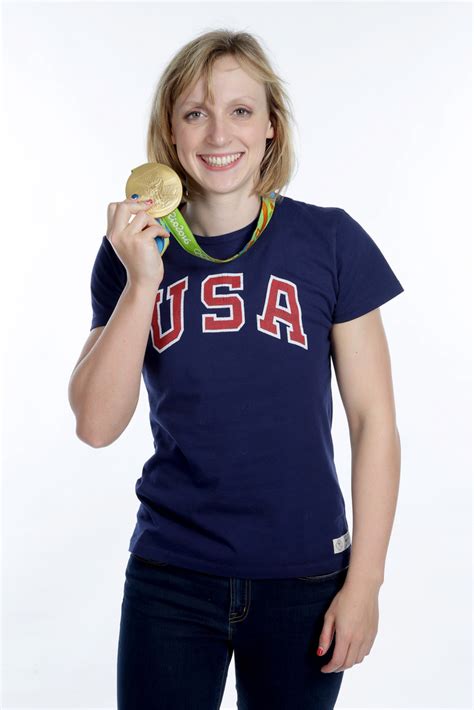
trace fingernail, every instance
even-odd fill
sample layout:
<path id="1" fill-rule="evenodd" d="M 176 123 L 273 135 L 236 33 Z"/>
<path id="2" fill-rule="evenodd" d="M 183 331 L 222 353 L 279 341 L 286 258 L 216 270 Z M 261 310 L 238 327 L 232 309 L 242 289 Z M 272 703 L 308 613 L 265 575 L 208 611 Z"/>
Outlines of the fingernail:
<path id="1" fill-rule="evenodd" d="M 324 654 L 324 650 L 323 647 L 319 646 L 317 650 L 317 655 L 320 656 Z"/>

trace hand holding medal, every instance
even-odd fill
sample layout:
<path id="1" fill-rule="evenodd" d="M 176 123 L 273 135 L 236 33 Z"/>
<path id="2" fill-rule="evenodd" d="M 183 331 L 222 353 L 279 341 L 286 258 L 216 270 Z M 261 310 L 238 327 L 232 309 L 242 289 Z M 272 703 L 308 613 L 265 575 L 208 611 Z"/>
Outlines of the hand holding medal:
<path id="1" fill-rule="evenodd" d="M 127 198 L 137 197 L 142 200 L 153 199 L 153 205 L 146 212 L 151 216 L 173 235 L 182 247 L 192 255 L 217 263 L 223 263 L 231 261 L 247 251 L 256 241 L 270 221 L 275 207 L 275 193 L 269 198 L 263 198 L 257 226 L 250 240 L 238 254 L 226 259 L 215 259 L 204 252 L 198 244 L 178 208 L 182 198 L 182 183 L 177 173 L 167 165 L 159 163 L 146 163 L 132 170 L 125 187 Z M 166 251 L 170 240 L 157 236 L 155 240 L 161 255 Z"/>

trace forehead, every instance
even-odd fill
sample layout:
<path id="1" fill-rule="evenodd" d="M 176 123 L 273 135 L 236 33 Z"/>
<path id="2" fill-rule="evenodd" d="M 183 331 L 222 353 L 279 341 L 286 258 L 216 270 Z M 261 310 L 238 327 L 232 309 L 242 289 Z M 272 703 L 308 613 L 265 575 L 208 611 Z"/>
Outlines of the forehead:
<path id="1" fill-rule="evenodd" d="M 232 57 L 225 57 L 217 60 L 211 69 L 209 78 L 211 93 L 214 97 L 214 102 L 230 102 L 236 99 L 252 100 L 258 102 L 265 99 L 265 88 L 262 82 L 252 76 Z M 176 101 L 176 105 L 184 106 L 190 103 L 201 102 L 205 99 L 207 84 L 205 75 L 201 75 L 193 84 L 183 91 Z"/>

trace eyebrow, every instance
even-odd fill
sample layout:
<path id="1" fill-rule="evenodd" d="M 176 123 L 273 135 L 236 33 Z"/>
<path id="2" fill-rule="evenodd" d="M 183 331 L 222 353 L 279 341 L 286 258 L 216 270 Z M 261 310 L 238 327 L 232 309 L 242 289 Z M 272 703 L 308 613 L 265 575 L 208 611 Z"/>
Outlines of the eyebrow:
<path id="1" fill-rule="evenodd" d="M 232 100 L 227 104 L 230 105 L 239 102 L 243 100 L 249 99 L 256 102 L 256 98 L 251 96 L 242 96 Z M 182 103 L 182 108 L 183 108 L 189 105 L 202 105 L 200 101 L 197 99 L 188 99 L 183 105 Z"/>

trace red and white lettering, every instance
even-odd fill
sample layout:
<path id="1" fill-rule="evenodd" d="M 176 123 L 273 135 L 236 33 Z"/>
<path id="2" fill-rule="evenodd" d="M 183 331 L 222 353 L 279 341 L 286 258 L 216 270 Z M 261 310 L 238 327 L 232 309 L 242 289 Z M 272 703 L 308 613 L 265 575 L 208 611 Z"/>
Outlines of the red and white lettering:
<path id="1" fill-rule="evenodd" d="M 268 285 L 262 314 L 256 316 L 257 328 L 260 332 L 282 340 L 281 325 L 286 324 L 287 342 L 308 350 L 307 337 L 303 330 L 301 308 L 299 303 L 297 286 L 290 281 L 271 274 Z M 217 288 L 224 286 L 230 291 L 243 291 L 243 273 L 223 273 L 207 276 L 201 283 L 201 302 L 209 309 L 227 309 L 230 315 L 202 314 L 202 333 L 233 332 L 240 331 L 245 323 L 245 305 L 242 296 L 237 293 L 216 293 Z M 160 315 L 163 304 L 164 289 L 158 289 L 152 320 L 151 329 L 152 345 L 161 353 L 180 339 L 184 331 L 184 311 L 185 293 L 188 289 L 188 276 L 166 287 L 166 301 L 170 309 L 170 328 L 163 334 Z M 286 300 L 285 306 L 278 305 L 281 295 Z"/>
<path id="2" fill-rule="evenodd" d="M 188 288 L 188 276 L 168 286 L 166 294 L 166 297 L 170 304 L 170 327 L 166 333 L 162 333 L 160 314 L 160 308 L 163 298 L 164 289 L 159 289 L 157 293 L 154 310 L 152 318 L 151 332 L 152 342 L 153 346 L 161 353 L 180 339 L 184 331 L 184 295 Z"/>
<path id="3" fill-rule="evenodd" d="M 271 275 L 268 285 L 262 316 L 257 314 L 257 326 L 258 330 L 274 337 L 282 339 L 280 323 L 288 325 L 287 332 L 288 342 L 307 349 L 307 337 L 303 330 L 301 308 L 299 303 L 297 287 L 293 282 L 276 276 Z M 286 299 L 286 306 L 278 306 L 281 293 Z"/>
<path id="4" fill-rule="evenodd" d="M 204 279 L 201 286 L 201 299 L 204 305 L 210 309 L 230 309 L 230 315 L 203 314 L 202 319 L 202 332 L 222 332 L 237 331 L 241 329 L 245 322 L 244 302 L 242 298 L 239 294 L 217 294 L 215 289 L 219 286 L 226 286 L 230 290 L 243 290 L 243 273 L 220 273 L 222 274 L 210 275 Z"/>

